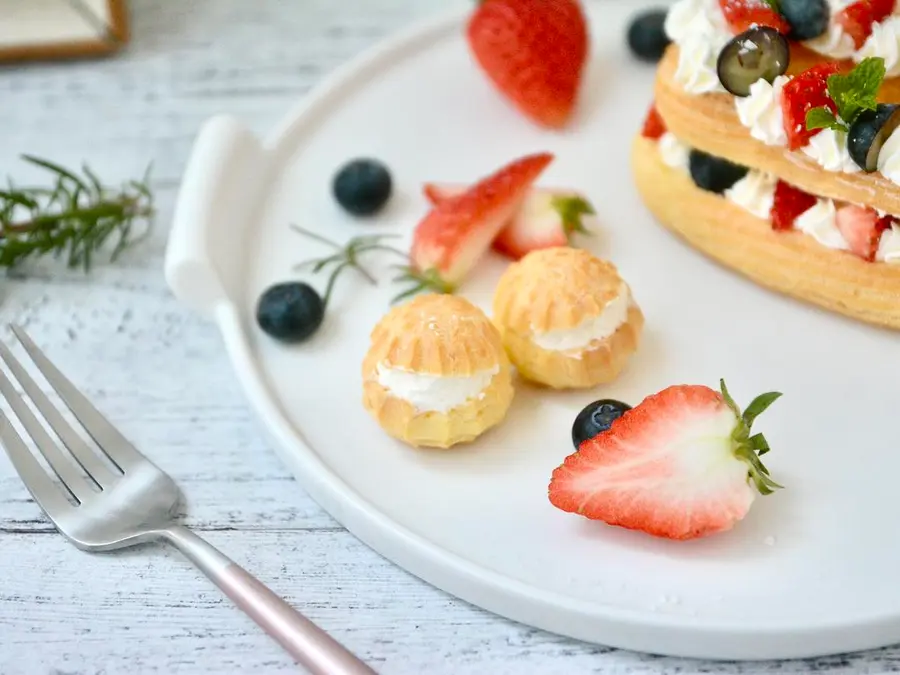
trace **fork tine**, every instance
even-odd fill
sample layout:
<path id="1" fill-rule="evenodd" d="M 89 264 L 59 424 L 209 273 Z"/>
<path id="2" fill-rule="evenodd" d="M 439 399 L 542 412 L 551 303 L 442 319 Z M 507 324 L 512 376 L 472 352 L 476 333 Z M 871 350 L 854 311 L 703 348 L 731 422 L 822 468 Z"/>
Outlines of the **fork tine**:
<path id="1" fill-rule="evenodd" d="M 4 372 L 0 371 L 0 393 L 5 399 L 52 469 L 71 494 L 80 502 L 84 502 L 93 492 L 87 481 L 76 469 L 74 465 L 66 459 L 55 442 L 50 436 L 23 399 L 16 391 L 12 383 Z"/>
<path id="2" fill-rule="evenodd" d="M 0 356 L 35 405 L 54 431 L 88 475 L 92 477 L 97 484 L 104 488 L 111 487 L 118 477 L 101 461 L 99 457 L 75 431 L 51 402 L 4 343 L 0 340 Z"/>
<path id="3" fill-rule="evenodd" d="M 21 327 L 14 325 L 9 326 L 44 377 L 62 399 L 73 414 L 103 451 L 124 473 L 148 461 L 134 447 L 93 405 L 62 373 L 44 354 Z"/>
<path id="4" fill-rule="evenodd" d="M 11 462 L 35 501 L 54 523 L 68 509 L 72 508 L 61 491 L 52 481 L 46 472 L 40 465 L 2 411 L 0 411 L 0 442 L 4 447 Z"/>

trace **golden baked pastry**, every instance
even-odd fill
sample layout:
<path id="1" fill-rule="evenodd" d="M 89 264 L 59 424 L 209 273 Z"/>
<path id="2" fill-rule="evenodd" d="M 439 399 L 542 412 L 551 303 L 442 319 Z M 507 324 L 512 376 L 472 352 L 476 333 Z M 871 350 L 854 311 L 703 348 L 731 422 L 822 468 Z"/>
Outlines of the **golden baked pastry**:
<path id="1" fill-rule="evenodd" d="M 493 301 L 493 316 L 511 360 L 525 379 L 557 389 L 587 388 L 612 381 L 617 378 L 638 346 L 644 322 L 643 314 L 634 301 L 629 287 L 620 277 L 615 267 L 584 250 L 567 247 L 556 247 L 532 252 L 508 268 L 498 284 Z"/>
<path id="2" fill-rule="evenodd" d="M 429 294 L 417 297 L 405 304 L 391 309 L 372 330 L 370 347 L 362 365 L 364 407 L 388 434 L 414 447 L 446 448 L 473 440 L 504 420 L 514 396 L 510 363 L 496 328 L 481 310 L 463 298 L 450 295 Z"/>
<path id="3" fill-rule="evenodd" d="M 811 237 L 799 231 L 774 231 L 770 221 L 756 216 L 721 196 L 698 188 L 687 174 L 665 164 L 654 141 L 639 136 L 633 143 L 632 166 L 637 187 L 646 205 L 660 222 L 702 252 L 765 287 L 862 321 L 892 328 L 900 328 L 900 265 L 868 262 L 848 252 L 826 248 Z"/>

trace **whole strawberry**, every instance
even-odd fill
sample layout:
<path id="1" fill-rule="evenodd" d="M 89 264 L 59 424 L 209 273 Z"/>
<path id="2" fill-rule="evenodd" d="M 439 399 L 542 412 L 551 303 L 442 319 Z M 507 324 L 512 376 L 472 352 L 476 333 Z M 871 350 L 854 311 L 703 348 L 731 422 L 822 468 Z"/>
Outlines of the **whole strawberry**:
<path id="1" fill-rule="evenodd" d="M 589 38 L 586 19 L 578 0 L 482 0 L 468 23 L 467 34 L 470 47 L 477 61 L 499 91 L 525 115 L 539 125 L 550 128 L 560 128 L 566 125 L 575 107 L 589 50 Z"/>

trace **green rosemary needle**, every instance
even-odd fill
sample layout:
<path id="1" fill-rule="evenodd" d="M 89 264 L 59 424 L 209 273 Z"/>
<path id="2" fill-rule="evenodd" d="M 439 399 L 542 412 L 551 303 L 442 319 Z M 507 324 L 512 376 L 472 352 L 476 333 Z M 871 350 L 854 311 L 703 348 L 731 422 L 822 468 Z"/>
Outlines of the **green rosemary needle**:
<path id="1" fill-rule="evenodd" d="M 23 160 L 48 172 L 53 180 L 50 187 L 16 187 L 10 179 L 7 190 L 0 190 L 0 268 L 12 268 L 28 259 L 46 255 L 65 256 L 68 267 L 81 267 L 87 272 L 90 268 L 94 257 L 108 242 L 115 242 L 109 257 L 114 262 L 123 250 L 146 236 L 152 224 L 153 200 L 148 184 L 149 169 L 141 181 L 130 181 L 117 190 L 106 188 L 87 166 L 82 167 L 82 176 L 45 160 L 25 155 Z"/>

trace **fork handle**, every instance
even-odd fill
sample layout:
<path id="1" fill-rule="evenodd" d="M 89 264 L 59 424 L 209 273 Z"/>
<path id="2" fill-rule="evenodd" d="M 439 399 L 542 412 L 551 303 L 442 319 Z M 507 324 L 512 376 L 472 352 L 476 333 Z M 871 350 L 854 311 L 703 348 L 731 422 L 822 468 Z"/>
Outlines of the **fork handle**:
<path id="1" fill-rule="evenodd" d="M 177 548 L 209 578 L 241 609 L 247 614 L 313 675 L 376 675 L 378 674 L 325 632 L 301 614 L 257 579 L 199 536 L 182 526 L 174 526 L 161 531 L 161 535 Z"/>

